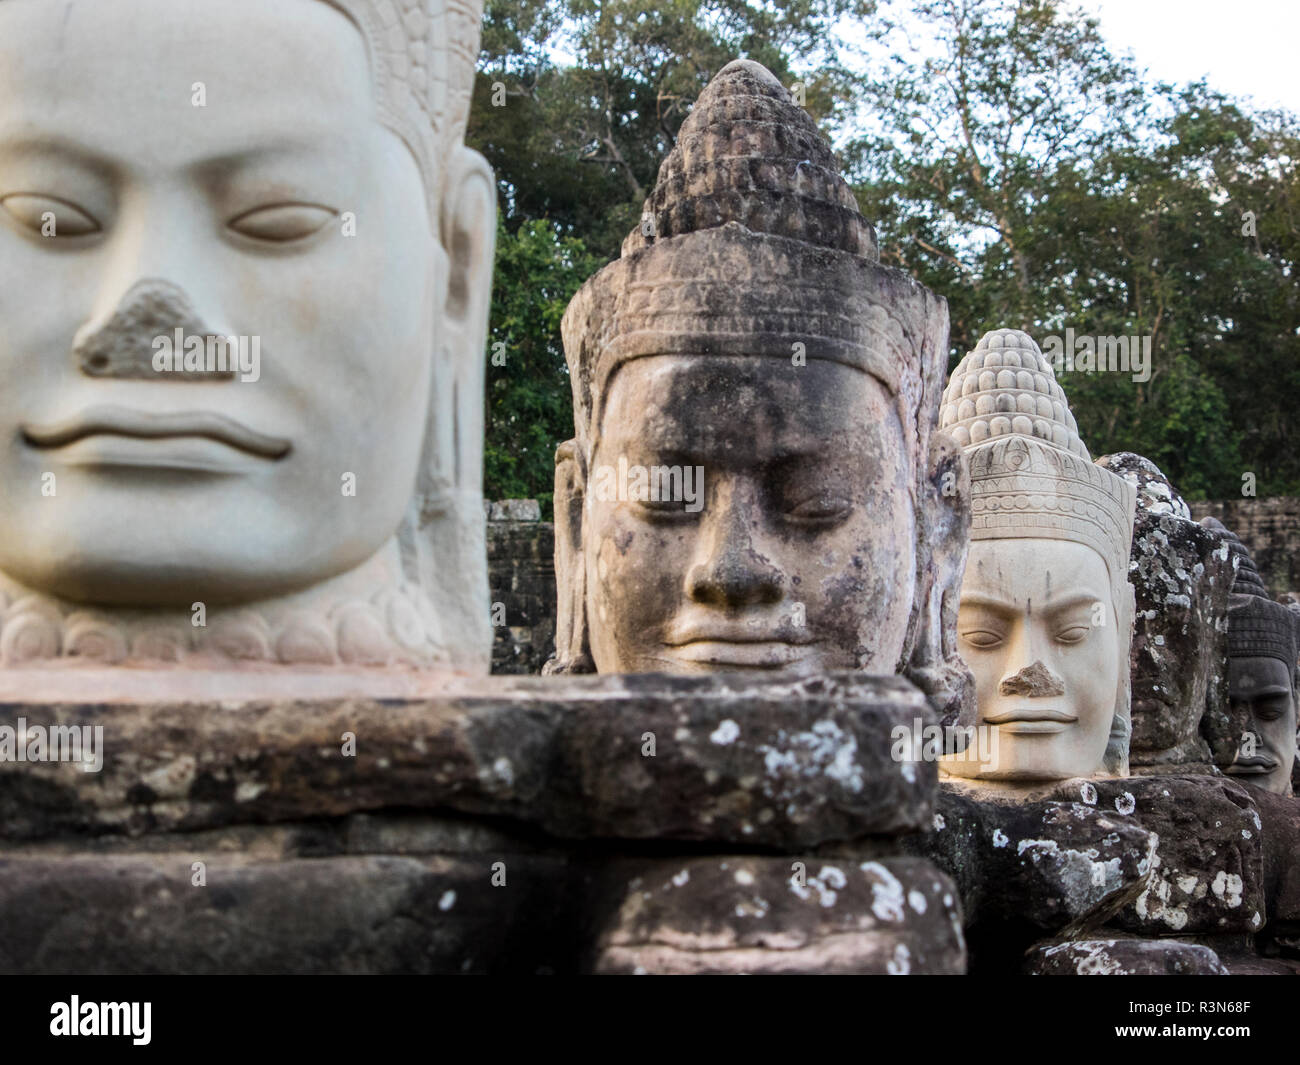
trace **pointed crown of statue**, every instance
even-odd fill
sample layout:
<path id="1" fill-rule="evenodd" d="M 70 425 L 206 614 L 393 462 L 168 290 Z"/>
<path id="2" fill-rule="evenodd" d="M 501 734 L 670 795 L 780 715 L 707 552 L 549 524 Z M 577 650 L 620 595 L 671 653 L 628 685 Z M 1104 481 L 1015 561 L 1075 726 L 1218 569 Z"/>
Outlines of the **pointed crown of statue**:
<path id="1" fill-rule="evenodd" d="M 566 311 L 561 329 L 574 392 L 578 451 L 587 458 L 609 379 L 626 361 L 654 355 L 778 357 L 790 365 L 793 355 L 840 363 L 865 371 L 883 383 L 897 403 L 913 463 L 923 469 L 946 358 L 947 304 L 902 272 L 879 265 L 875 233 L 841 175 L 830 146 L 812 120 L 771 73 L 757 63 L 740 59 L 727 65 L 701 94 L 644 205 L 642 224 L 623 241 L 622 255 L 585 284 Z"/>
<path id="2" fill-rule="evenodd" d="M 1268 590 L 1248 549 L 1238 536 L 1215 519 L 1207 518 L 1204 524 L 1221 532 L 1238 564 L 1229 605 L 1228 649 L 1229 657 L 1271 657 L 1281 660 L 1294 670 L 1297 664 L 1297 648 L 1300 625 L 1300 618 L 1286 606 L 1271 599 Z"/>
<path id="3" fill-rule="evenodd" d="M 480 40 L 483 0 L 321 0 L 345 14 L 361 32 L 367 45 L 380 121 L 400 136 L 416 158 L 433 207 L 431 218 L 438 219 L 436 198 L 443 186 L 443 170 L 450 148 L 462 140 L 467 123 Z"/>
<path id="4" fill-rule="evenodd" d="M 1030 336 L 1018 330 L 1002 329 L 987 333 L 955 369 L 944 392 L 939 423 L 966 449 L 972 480 L 972 539 L 1039 538 L 1072 540 L 1093 548 L 1104 557 L 1113 579 L 1125 580 L 1132 539 L 1136 490 L 1127 480 L 1093 463 L 1051 365 Z"/>

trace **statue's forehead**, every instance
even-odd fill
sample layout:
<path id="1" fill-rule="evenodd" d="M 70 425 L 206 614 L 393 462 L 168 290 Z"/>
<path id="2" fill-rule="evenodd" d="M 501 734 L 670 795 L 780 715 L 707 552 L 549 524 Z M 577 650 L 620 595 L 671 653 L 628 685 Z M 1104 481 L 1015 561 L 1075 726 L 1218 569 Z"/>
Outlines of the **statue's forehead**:
<path id="1" fill-rule="evenodd" d="M 1077 600 L 1105 601 L 1110 599 L 1111 593 L 1106 562 L 1094 548 L 1069 539 L 1005 537 L 972 541 L 963 589 L 963 602 L 977 603 L 981 595 L 1007 601 L 1007 605 L 1029 606 L 1045 610 Z"/>
<path id="2" fill-rule="evenodd" d="M 763 440 L 776 444 L 779 438 L 813 436 L 822 442 L 830 429 L 856 440 L 876 434 L 877 428 L 889 423 L 898 426 L 886 387 L 866 372 L 835 362 L 812 360 L 802 366 L 771 356 L 662 355 L 624 361 L 606 380 L 602 394 L 601 419 L 605 434 L 614 437 L 638 436 L 657 447 L 671 446 L 677 438 L 684 445 L 703 445 L 735 436 L 751 449 Z"/>
<path id="3" fill-rule="evenodd" d="M 1229 659 L 1231 677 L 1234 687 L 1239 693 L 1267 695 L 1280 693 L 1280 690 L 1292 691 L 1293 670 L 1279 658 L 1262 655 L 1258 656 L 1235 656 Z"/>
<path id="4" fill-rule="evenodd" d="M 25 129 L 60 130 L 81 140 L 112 142 L 127 138 L 146 139 L 150 133 L 175 140 L 179 128 L 193 141 L 236 140 L 241 129 L 273 130 L 284 140 L 346 128 L 350 119 L 375 110 L 365 42 L 353 23 L 338 10 L 317 0 L 222 0 L 221 4 L 191 0 L 114 0 L 110 3 L 64 4 L 48 0 L 6 0 L 0 4 L 0 122 Z"/>

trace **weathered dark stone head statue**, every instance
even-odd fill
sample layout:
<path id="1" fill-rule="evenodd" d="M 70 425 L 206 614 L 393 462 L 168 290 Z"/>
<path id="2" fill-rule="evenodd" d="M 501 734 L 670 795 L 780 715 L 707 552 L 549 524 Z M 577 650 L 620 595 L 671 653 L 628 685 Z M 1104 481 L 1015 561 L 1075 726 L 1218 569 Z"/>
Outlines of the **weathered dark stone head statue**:
<path id="1" fill-rule="evenodd" d="M 1244 734 L 1230 761 L 1225 752 L 1215 751 L 1224 771 L 1260 789 L 1281 794 L 1291 794 L 1291 774 L 1296 755 L 1297 707 L 1296 703 L 1297 617 L 1288 607 L 1269 598 L 1266 588 L 1245 545 L 1218 522 L 1207 518 L 1205 524 L 1222 529 L 1239 564 L 1229 606 L 1228 656 L 1230 716 L 1245 724 Z"/>
<path id="2" fill-rule="evenodd" d="M 1227 698 L 1226 648 L 1229 595 L 1232 589 L 1236 563 L 1223 534 L 1193 520 L 1186 502 L 1155 464 L 1140 455 L 1124 452 L 1098 458 L 1097 464 L 1125 478 L 1138 492 L 1129 573 L 1136 599 L 1134 633 L 1130 651 L 1132 702 L 1131 769 L 1135 774 L 1213 772 L 1211 749 L 1202 735 L 1203 722 L 1224 720 Z"/>
<path id="3" fill-rule="evenodd" d="M 740 669 L 853 670 L 909 674 L 952 709 L 970 681 L 951 645 L 951 629 L 964 557 L 967 497 L 960 451 L 935 429 L 949 325 L 945 302 L 901 272 L 880 265 L 874 234 L 812 120 L 765 68 L 738 60 L 719 73 L 692 111 L 645 207 L 643 225 L 624 241 L 623 256 L 589 281 L 568 307 L 562 330 L 572 379 L 577 436 L 557 452 L 557 575 L 561 589 L 554 672 L 702 672 Z"/>

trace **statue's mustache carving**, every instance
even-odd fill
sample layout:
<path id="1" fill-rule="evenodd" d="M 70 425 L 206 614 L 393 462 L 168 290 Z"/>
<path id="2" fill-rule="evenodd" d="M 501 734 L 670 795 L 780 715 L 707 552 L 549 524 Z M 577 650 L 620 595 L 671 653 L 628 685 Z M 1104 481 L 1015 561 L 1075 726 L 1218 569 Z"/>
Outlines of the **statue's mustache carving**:
<path id="1" fill-rule="evenodd" d="M 174 378 L 182 381 L 235 379 L 238 368 L 232 351 L 228 369 L 177 369 L 169 373 L 159 373 L 154 365 L 155 341 L 160 337 L 171 337 L 178 329 L 187 337 L 196 337 L 226 345 L 229 338 L 207 326 L 184 291 L 166 280 L 143 279 L 128 291 L 110 320 L 102 327 L 77 340 L 73 352 L 80 370 L 89 376 L 103 378 L 163 380 Z"/>

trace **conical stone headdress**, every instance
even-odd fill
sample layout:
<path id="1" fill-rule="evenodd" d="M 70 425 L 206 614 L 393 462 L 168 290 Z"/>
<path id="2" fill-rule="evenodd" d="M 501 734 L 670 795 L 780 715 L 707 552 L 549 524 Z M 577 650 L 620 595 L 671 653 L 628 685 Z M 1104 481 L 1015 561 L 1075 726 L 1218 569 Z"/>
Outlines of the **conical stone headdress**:
<path id="1" fill-rule="evenodd" d="M 627 360 L 656 355 L 736 355 L 829 360 L 858 368 L 877 377 L 897 400 L 913 464 L 923 467 L 942 378 L 947 325 L 947 303 L 901 272 L 879 265 L 875 234 L 840 175 L 831 149 L 811 119 L 770 72 L 757 63 L 737 59 L 722 70 L 699 97 L 644 206 L 643 224 L 625 239 L 622 256 L 586 282 L 566 311 L 561 329 L 574 392 L 577 441 L 581 457 L 588 458 L 607 383 L 614 371 Z"/>
<path id="2" fill-rule="evenodd" d="M 1207 518 L 1204 522 L 1222 533 L 1238 563 L 1229 609 L 1228 652 L 1230 657 L 1271 657 L 1281 660 L 1294 670 L 1297 664 L 1297 629 L 1300 625 L 1300 619 L 1283 604 L 1272 600 L 1249 551 L 1237 535 L 1213 518 Z"/>
<path id="3" fill-rule="evenodd" d="M 1131 729 L 1129 655 L 1135 595 L 1127 579 L 1137 491 L 1127 480 L 1093 463 L 1051 365 L 1031 337 L 1019 330 L 1003 329 L 986 333 L 955 369 L 944 392 L 939 423 L 964 447 L 970 468 L 972 500 L 971 537 L 972 541 L 1018 538 L 1066 540 L 1088 546 L 1102 556 L 1107 568 L 1120 637 L 1121 669 L 1106 761 L 1108 771 L 1126 776 Z"/>
<path id="4" fill-rule="evenodd" d="M 470 106 L 481 30 L 483 0 L 321 0 L 345 14 L 361 32 L 367 44 L 380 121 L 401 136 L 415 157 L 432 201 L 443 187 L 442 172 L 450 145 L 458 143 L 464 135 Z M 436 210 L 431 214 L 435 225 L 439 222 Z"/>
<path id="5" fill-rule="evenodd" d="M 971 539 L 1040 538 L 1073 540 L 1095 549 L 1104 557 L 1112 574 L 1126 575 L 1133 531 L 1135 490 L 1126 480 L 1092 463 L 1051 365 L 1027 333 L 1006 329 L 988 332 L 954 370 L 943 396 L 939 421 L 966 450 L 970 465 L 973 500 Z"/>

